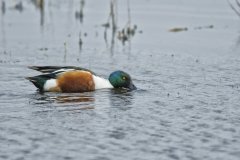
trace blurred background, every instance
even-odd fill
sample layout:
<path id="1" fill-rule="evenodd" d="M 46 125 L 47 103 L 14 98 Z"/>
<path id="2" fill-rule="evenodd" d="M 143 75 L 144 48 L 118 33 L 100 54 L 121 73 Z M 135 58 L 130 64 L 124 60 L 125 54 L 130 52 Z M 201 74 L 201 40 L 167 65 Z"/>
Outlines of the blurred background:
<path id="1" fill-rule="evenodd" d="M 61 159 L 68 160 L 73 159 L 106 160 L 137 159 L 135 160 L 156 159 L 177 160 L 181 159 L 198 160 L 239 160 L 240 132 L 240 96 L 240 0 L 234 0 L 97 0 L 0 0 L 0 129 L 0 159 L 11 159 L 15 160 L 32 159 Z M 94 92 L 74 94 L 40 93 L 24 77 L 40 74 L 27 68 L 31 65 L 68 65 L 85 67 L 106 78 L 115 70 L 124 70 L 130 74 L 138 90 L 131 92 L 120 90 L 99 90 Z"/>
<path id="2" fill-rule="evenodd" d="M 79 53 L 83 50 L 97 50 L 91 52 L 108 52 L 112 54 L 115 52 L 131 52 L 132 49 L 136 51 L 148 49 L 152 51 L 186 53 L 201 55 L 207 55 L 212 54 L 216 55 L 234 52 L 234 50 L 239 50 L 239 17 L 230 6 L 239 11 L 238 1 L 231 1 L 223 0 L 219 1 L 213 0 L 200 2 L 196 0 L 188 1 L 184 0 L 176 1 L 170 1 L 143 0 L 137 1 L 133 0 L 119 1 L 115 0 L 109 1 L 75 0 L 62 0 L 58 1 L 50 0 L 11 0 L 7 1 L 1 0 L 1 15 L 0 36 L 1 52 L 18 50 L 17 55 L 24 57 L 23 53 L 29 53 L 33 56 L 40 54 L 46 54 L 50 56 L 55 53 L 60 57 L 65 58 L 73 56 L 80 61 Z"/>

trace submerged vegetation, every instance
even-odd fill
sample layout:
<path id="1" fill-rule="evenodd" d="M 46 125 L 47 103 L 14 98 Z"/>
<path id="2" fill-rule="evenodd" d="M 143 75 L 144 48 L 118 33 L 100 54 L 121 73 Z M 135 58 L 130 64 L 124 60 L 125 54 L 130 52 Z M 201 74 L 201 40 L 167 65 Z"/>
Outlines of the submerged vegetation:
<path id="1" fill-rule="evenodd" d="M 131 20 L 131 13 L 130 4 L 130 0 L 127 0 L 127 10 L 128 18 L 125 26 L 121 28 L 118 25 L 117 21 L 119 17 L 118 16 L 118 5 L 117 0 L 111 0 L 110 3 L 110 11 L 109 16 L 107 20 L 107 22 L 102 25 L 105 29 L 104 30 L 104 39 L 107 44 L 107 33 L 109 28 L 111 28 L 111 48 L 113 48 L 115 42 L 115 38 L 116 38 L 121 41 L 124 46 L 125 44 L 125 42 L 128 41 L 130 42 L 131 38 L 134 36 L 137 29 L 137 25 L 136 24 L 132 25 Z"/>
<path id="2" fill-rule="evenodd" d="M 85 1 L 83 0 L 81 0 L 80 3 L 80 10 L 75 12 L 75 18 L 78 19 L 79 19 L 80 23 L 83 23 L 83 16 L 84 18 L 83 10 L 85 5 Z"/>
<path id="3" fill-rule="evenodd" d="M 191 30 L 187 27 L 175 27 L 170 29 L 169 28 L 169 32 L 179 32 Z M 214 25 L 208 25 L 206 26 L 198 26 L 193 28 L 193 30 L 199 30 L 206 29 L 210 29 L 214 28 Z"/>
<path id="4" fill-rule="evenodd" d="M 106 3 L 106 5 L 109 4 L 109 9 L 105 12 L 108 12 L 107 16 L 107 20 L 101 24 L 96 24 L 96 26 L 100 26 L 104 28 L 103 33 L 104 34 L 99 34 L 99 31 L 96 31 L 95 35 L 96 37 L 99 35 L 103 35 L 103 39 L 108 49 L 109 47 L 112 53 L 113 49 L 114 51 L 114 47 L 117 40 L 118 41 L 123 45 L 125 45 L 127 41 L 128 43 L 129 41 L 129 46 L 132 38 L 135 34 L 137 30 L 137 25 L 132 23 L 131 12 L 130 0 L 126 0 L 125 4 L 126 8 L 125 12 L 123 9 L 124 14 L 127 15 L 127 18 L 121 21 L 126 21 L 124 26 L 119 26 L 118 21 L 118 20 L 123 17 L 119 17 L 118 10 L 118 0 L 109 0 L 109 3 Z M 21 1 L 23 0 L 11 1 L 1 0 L 1 9 L 2 15 L 4 15 L 7 9 L 12 9 L 22 12 L 26 9 L 26 3 L 29 3 L 34 5 L 36 9 L 40 12 L 40 24 L 42 27 L 46 26 L 45 22 L 45 8 L 49 8 L 50 7 L 45 5 L 52 5 L 51 0 L 37 0 Z M 79 0 L 79 3 L 78 1 L 79 6 L 72 16 L 83 25 L 85 16 L 86 13 L 84 13 L 86 5 L 87 6 L 88 1 L 84 0 Z M 80 35 L 79 36 L 77 44 L 79 45 L 80 52 L 85 42 L 85 37 L 87 37 L 87 35 L 94 35 L 86 32 L 82 32 L 83 28 L 82 25 L 78 31 L 76 31 L 76 35 Z M 75 3 L 74 4 L 72 0 L 71 2 L 67 2 L 73 7 Z M 64 48 L 66 48 L 66 44 L 64 40 Z M 142 34 L 142 31 L 137 32 Z M 8 7 L 6 7 L 6 2 L 8 5 Z M 10 4 L 11 7 L 9 8 L 9 4 Z"/>
<path id="5" fill-rule="evenodd" d="M 229 5 L 236 14 L 240 17 L 240 0 L 236 0 L 233 2 L 229 0 L 227 0 L 227 1 Z"/>

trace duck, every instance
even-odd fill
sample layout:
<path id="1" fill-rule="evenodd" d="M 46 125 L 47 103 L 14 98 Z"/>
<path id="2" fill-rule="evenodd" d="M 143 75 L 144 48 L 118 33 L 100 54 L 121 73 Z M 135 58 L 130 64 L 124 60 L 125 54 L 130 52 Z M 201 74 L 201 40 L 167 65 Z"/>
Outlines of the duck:
<path id="1" fill-rule="evenodd" d="M 42 74 L 35 76 L 25 78 L 34 84 L 40 92 L 52 92 L 73 93 L 77 93 L 94 91 L 100 89 L 107 89 L 122 88 L 130 90 L 134 90 L 138 88 L 133 84 L 130 74 L 120 70 L 115 71 L 110 74 L 108 79 L 106 79 L 85 68 L 72 66 L 28 66 L 29 69 L 35 70 L 41 72 Z"/>

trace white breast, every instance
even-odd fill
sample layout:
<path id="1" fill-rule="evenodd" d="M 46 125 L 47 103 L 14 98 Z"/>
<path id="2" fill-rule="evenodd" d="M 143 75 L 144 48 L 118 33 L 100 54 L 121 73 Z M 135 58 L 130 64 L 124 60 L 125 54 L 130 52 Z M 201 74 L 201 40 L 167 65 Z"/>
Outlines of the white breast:
<path id="1" fill-rule="evenodd" d="M 113 87 L 109 81 L 110 80 L 107 80 L 103 78 L 93 75 L 93 80 L 95 85 L 95 89 L 111 88 L 113 88 Z"/>
<path id="2" fill-rule="evenodd" d="M 48 79 L 44 85 L 44 91 L 48 91 L 52 88 L 56 87 L 57 85 L 56 79 L 50 79 L 49 81 Z"/>

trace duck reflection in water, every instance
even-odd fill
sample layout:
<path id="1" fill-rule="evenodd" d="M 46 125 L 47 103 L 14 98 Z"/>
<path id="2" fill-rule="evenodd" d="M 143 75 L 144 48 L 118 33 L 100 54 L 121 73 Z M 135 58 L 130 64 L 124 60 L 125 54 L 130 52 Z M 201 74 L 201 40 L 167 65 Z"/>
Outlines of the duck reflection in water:
<path id="1" fill-rule="evenodd" d="M 60 104 L 56 107 L 68 107 L 72 106 L 73 107 L 77 107 L 78 110 L 93 109 L 95 108 L 93 104 L 94 104 L 95 98 L 93 94 L 84 93 L 80 94 L 64 94 L 46 93 L 38 92 L 30 99 L 33 99 L 29 102 L 35 105 L 40 105 L 53 104 Z M 64 106 L 62 105 L 61 104 L 64 104 Z M 57 105 L 53 105 L 55 106 Z"/>
<path id="2" fill-rule="evenodd" d="M 130 91 L 126 89 L 122 89 L 118 88 L 120 89 L 115 89 L 111 90 L 110 99 L 110 103 L 112 107 L 116 107 L 122 110 L 128 110 L 130 109 L 132 104 L 133 104 L 133 97 L 134 91 Z"/>
<path id="3" fill-rule="evenodd" d="M 89 96 L 90 97 L 86 96 L 69 96 L 66 95 L 62 96 L 58 96 L 54 98 L 56 101 L 56 102 L 61 103 L 79 103 L 90 102 L 94 102 L 94 98 Z"/>
<path id="4" fill-rule="evenodd" d="M 59 104 L 58 107 L 65 107 L 74 105 L 76 108 L 76 104 L 77 105 L 83 109 L 94 109 L 95 107 L 95 100 L 102 97 L 97 92 L 73 93 L 68 94 L 70 93 L 63 94 L 55 93 L 37 92 L 33 98 L 33 104 L 39 105 L 40 104 L 53 104 L 51 103 Z M 108 98 L 106 99 L 110 104 L 110 109 L 118 109 L 125 111 L 131 109 L 131 107 L 133 103 L 133 96 L 134 92 L 126 89 L 112 89 L 105 92 L 104 90 L 105 96 L 107 92 L 107 94 Z M 64 104 L 64 106 L 62 105 L 60 104 Z"/>

